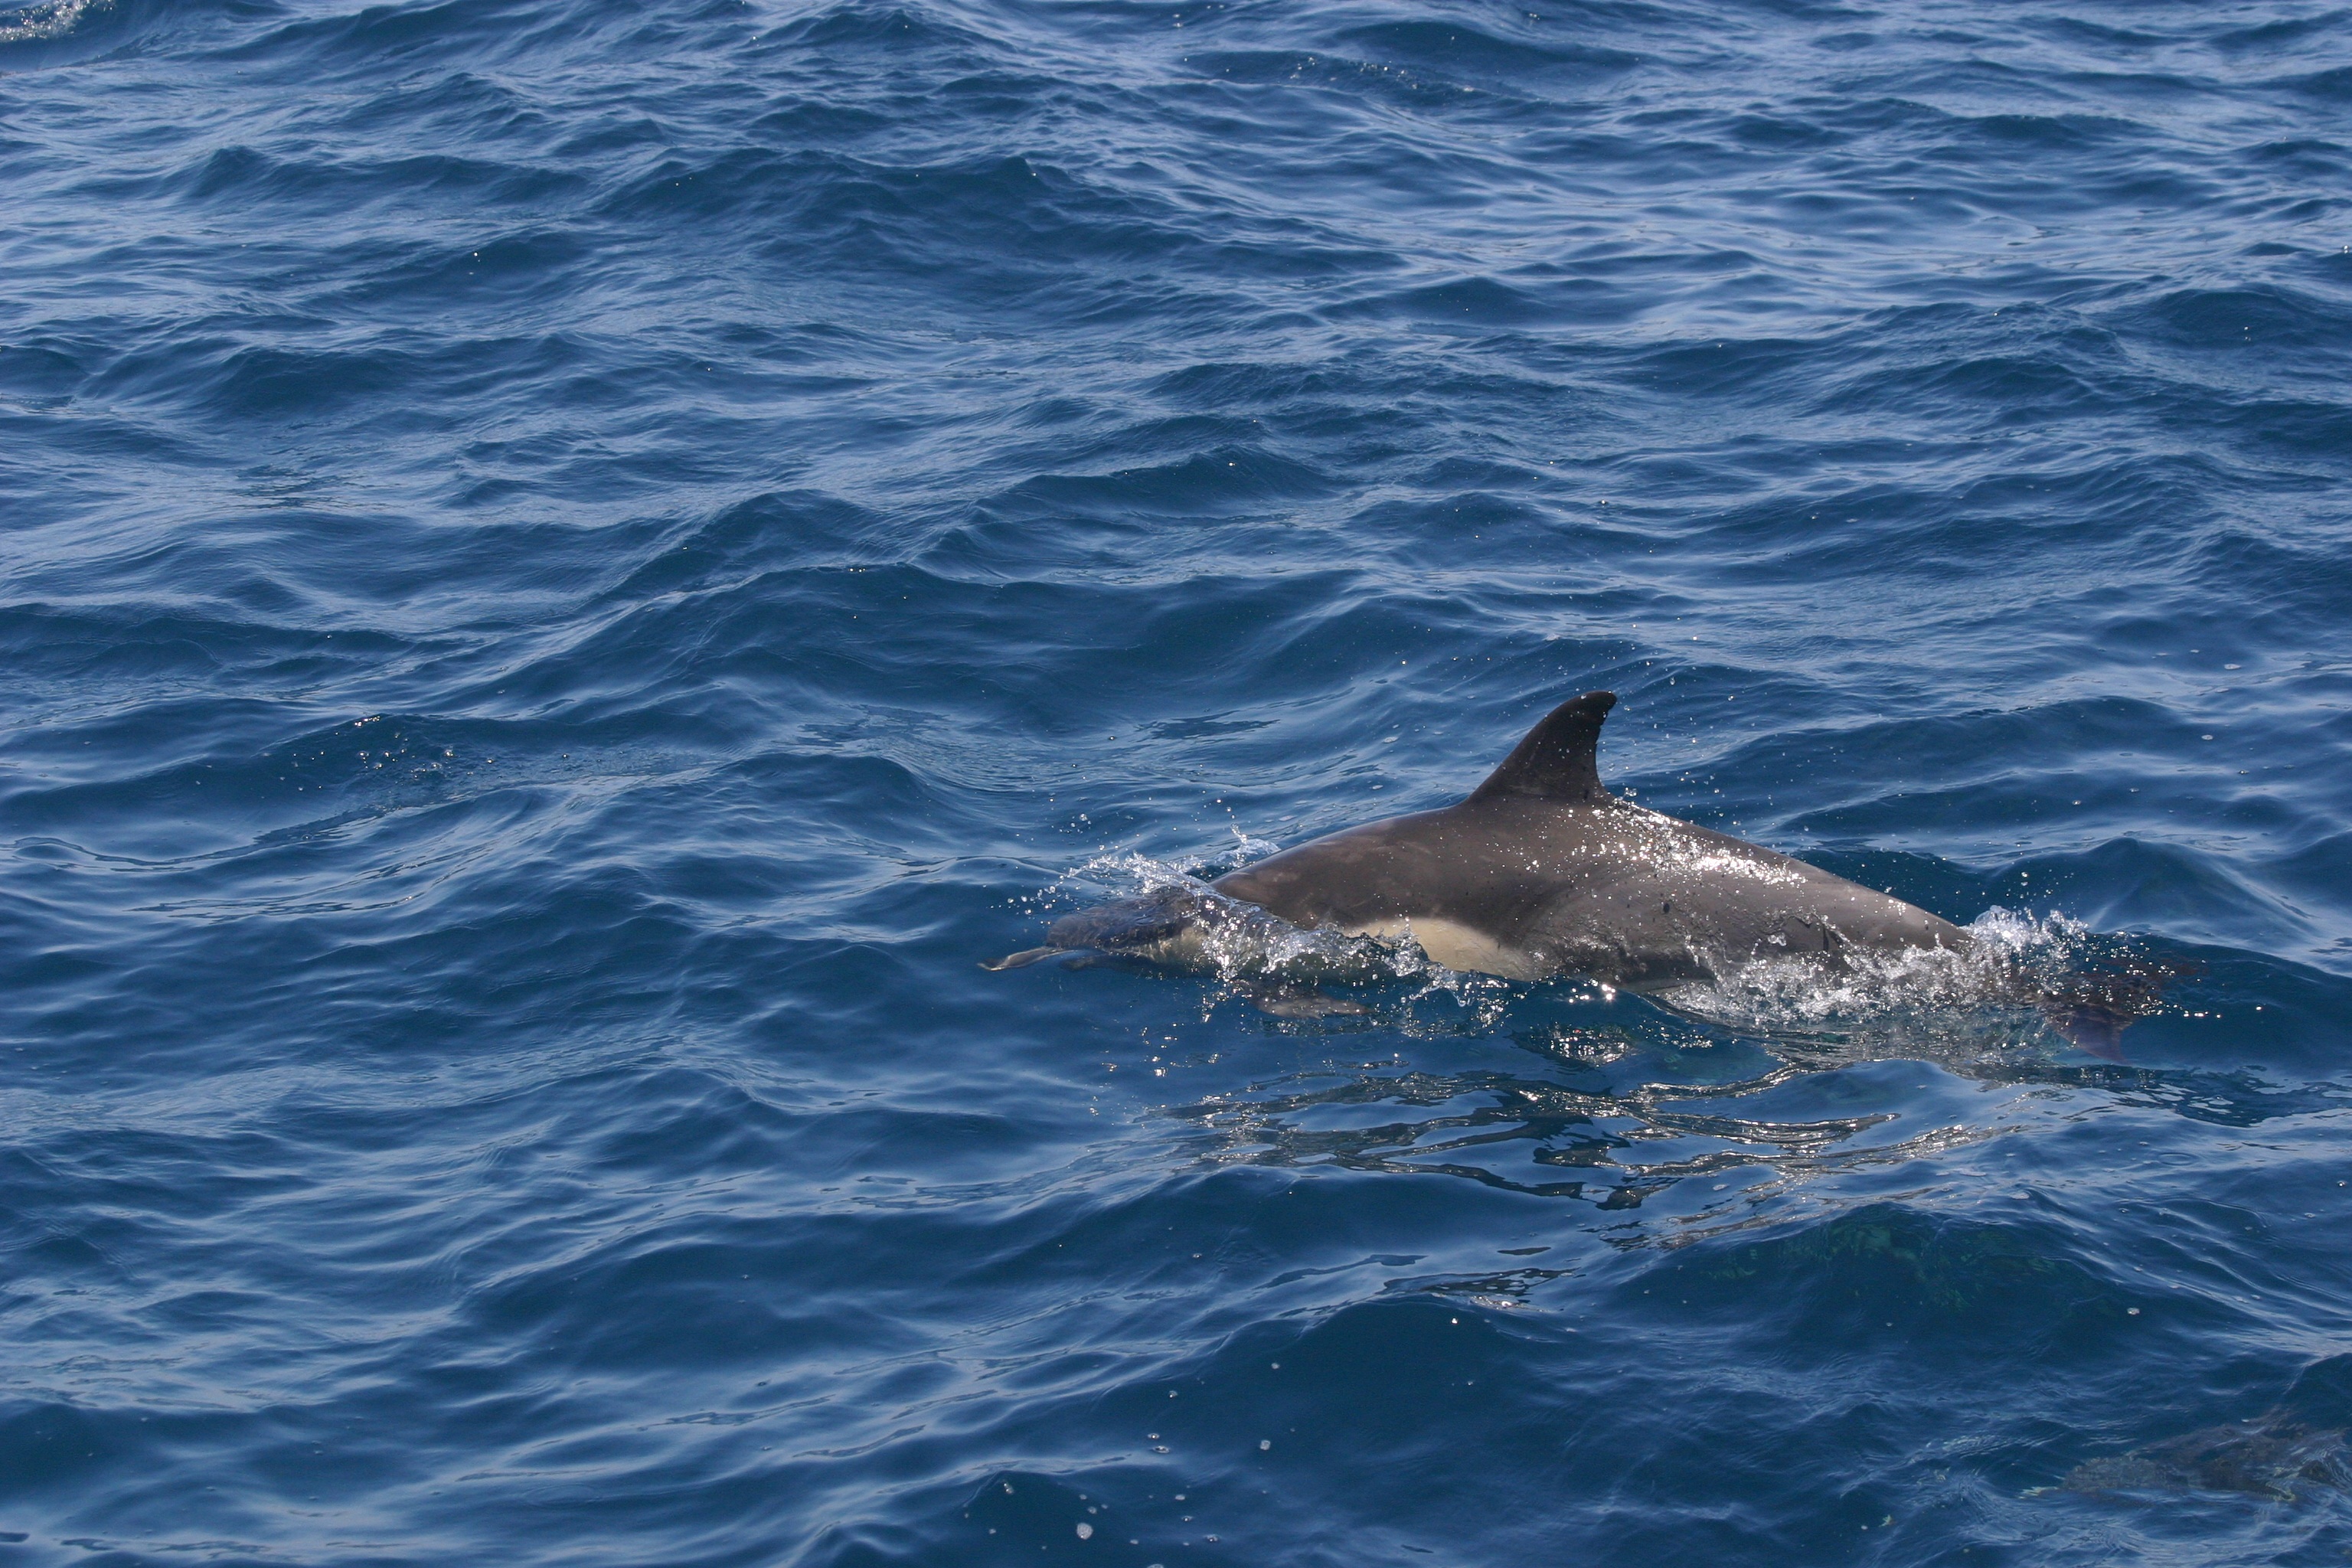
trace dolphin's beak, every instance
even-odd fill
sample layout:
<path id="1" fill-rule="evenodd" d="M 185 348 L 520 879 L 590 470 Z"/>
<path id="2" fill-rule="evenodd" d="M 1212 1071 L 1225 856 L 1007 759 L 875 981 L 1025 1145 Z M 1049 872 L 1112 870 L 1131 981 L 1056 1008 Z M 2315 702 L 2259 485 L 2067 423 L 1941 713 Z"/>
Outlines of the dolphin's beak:
<path id="1" fill-rule="evenodd" d="M 1026 966 L 1066 952 L 1064 948 L 1048 945 L 1017 952 L 992 962 L 982 962 L 979 967 L 991 972 L 1000 972 Z"/>

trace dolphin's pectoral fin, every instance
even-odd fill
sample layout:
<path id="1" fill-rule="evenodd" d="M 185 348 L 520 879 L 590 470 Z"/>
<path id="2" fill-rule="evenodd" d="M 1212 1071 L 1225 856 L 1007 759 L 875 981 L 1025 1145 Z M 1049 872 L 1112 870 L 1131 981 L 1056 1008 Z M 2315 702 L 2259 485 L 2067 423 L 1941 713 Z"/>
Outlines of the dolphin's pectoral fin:
<path id="1" fill-rule="evenodd" d="M 2053 1008 L 2045 1015 L 2053 1029 L 2076 1047 L 2095 1058 L 2116 1064 L 2127 1062 L 2119 1041 L 2123 1030 L 2133 1020 L 2131 1016 L 2097 1006 L 2079 1005 Z"/>
<path id="2" fill-rule="evenodd" d="M 1049 945 L 1020 951 L 993 961 L 983 961 L 980 965 L 984 971 L 1000 972 L 1024 967 L 1070 951 L 1063 947 Z"/>
<path id="3" fill-rule="evenodd" d="M 1304 985 L 1257 984 L 1234 986 L 1235 992 L 1268 1016 L 1287 1018 L 1311 1018 L 1369 1016 L 1373 1010 L 1361 1004 L 1331 995 L 1316 987 Z"/>
<path id="4" fill-rule="evenodd" d="M 1617 700 L 1613 693 L 1598 689 L 1564 702 L 1538 722 L 1468 799 L 1476 800 L 1507 796 L 1526 796 L 1565 803 L 1606 802 L 1612 798 L 1600 784 L 1597 769 L 1597 747 L 1602 721 Z"/>
<path id="5" fill-rule="evenodd" d="M 2072 973 L 2054 985 L 2036 985 L 2031 996 L 2055 1032 L 2086 1053 L 2109 1062 L 2125 1063 L 2119 1037 L 2130 1023 L 2158 1011 L 2169 984 L 2202 972 L 2201 963 L 2143 955 L 2115 964 Z"/>

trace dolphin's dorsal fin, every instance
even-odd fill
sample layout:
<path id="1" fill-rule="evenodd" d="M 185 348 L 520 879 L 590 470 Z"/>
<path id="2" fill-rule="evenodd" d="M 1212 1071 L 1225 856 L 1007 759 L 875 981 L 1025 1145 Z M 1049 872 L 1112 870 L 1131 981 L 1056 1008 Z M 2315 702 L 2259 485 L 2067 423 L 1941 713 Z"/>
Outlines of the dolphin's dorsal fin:
<path id="1" fill-rule="evenodd" d="M 1597 769 L 1597 745 L 1603 720 L 1618 700 L 1612 692 L 1598 689 L 1564 702 L 1536 725 L 1486 780 L 1468 797 L 1472 802 L 1507 796 L 1530 797 L 1564 803 L 1601 802 L 1612 799 L 1600 784 Z"/>

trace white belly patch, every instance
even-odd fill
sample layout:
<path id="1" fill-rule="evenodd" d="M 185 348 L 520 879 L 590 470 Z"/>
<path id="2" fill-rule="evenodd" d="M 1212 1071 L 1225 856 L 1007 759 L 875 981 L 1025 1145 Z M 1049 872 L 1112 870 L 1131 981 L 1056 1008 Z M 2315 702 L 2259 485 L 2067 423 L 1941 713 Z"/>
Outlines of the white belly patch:
<path id="1" fill-rule="evenodd" d="M 1453 921 L 1430 917 L 1379 921 L 1349 933 L 1394 941 L 1411 938 L 1433 962 L 1454 970 L 1493 974 L 1516 980 L 1533 981 L 1549 977 L 1553 967 L 1531 953 L 1504 945 L 1484 932 Z"/>

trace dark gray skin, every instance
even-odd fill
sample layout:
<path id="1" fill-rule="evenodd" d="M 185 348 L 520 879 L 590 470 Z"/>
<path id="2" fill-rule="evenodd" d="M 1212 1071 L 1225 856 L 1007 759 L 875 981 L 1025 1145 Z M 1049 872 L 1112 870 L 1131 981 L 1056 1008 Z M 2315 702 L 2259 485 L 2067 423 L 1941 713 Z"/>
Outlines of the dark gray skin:
<path id="1" fill-rule="evenodd" d="M 1412 935 L 1447 966 L 1530 981 L 1580 974 L 1637 992 L 1708 979 L 1728 962 L 1864 950 L 1965 949 L 1970 938 L 1960 928 L 1905 902 L 1763 847 L 1623 803 L 1563 802 L 1507 795 L 1485 798 L 1336 833 L 1215 880 L 1213 889 L 1300 926 L 1383 936 Z"/>
<path id="2" fill-rule="evenodd" d="M 1411 937 L 1444 966 L 1532 981 L 1578 974 L 1641 993 L 1706 981 L 1755 959 L 1797 957 L 1832 966 L 1855 954 L 1968 949 L 1971 939 L 1963 929 L 1906 902 L 1770 850 L 1613 798 L 1601 785 L 1595 766 L 1599 732 L 1615 696 L 1601 690 L 1568 701 L 1546 717 L 1479 788 L 1460 804 L 1337 832 L 1215 879 L 1209 888 L 1224 901 L 1168 890 L 1066 917 L 1049 931 L 1049 946 L 1013 955 L 994 967 L 1010 967 L 1066 951 L 1102 951 L 1184 968 L 1202 967 L 1219 931 L 1247 923 L 1250 905 L 1299 928 L 1391 939 Z"/>

